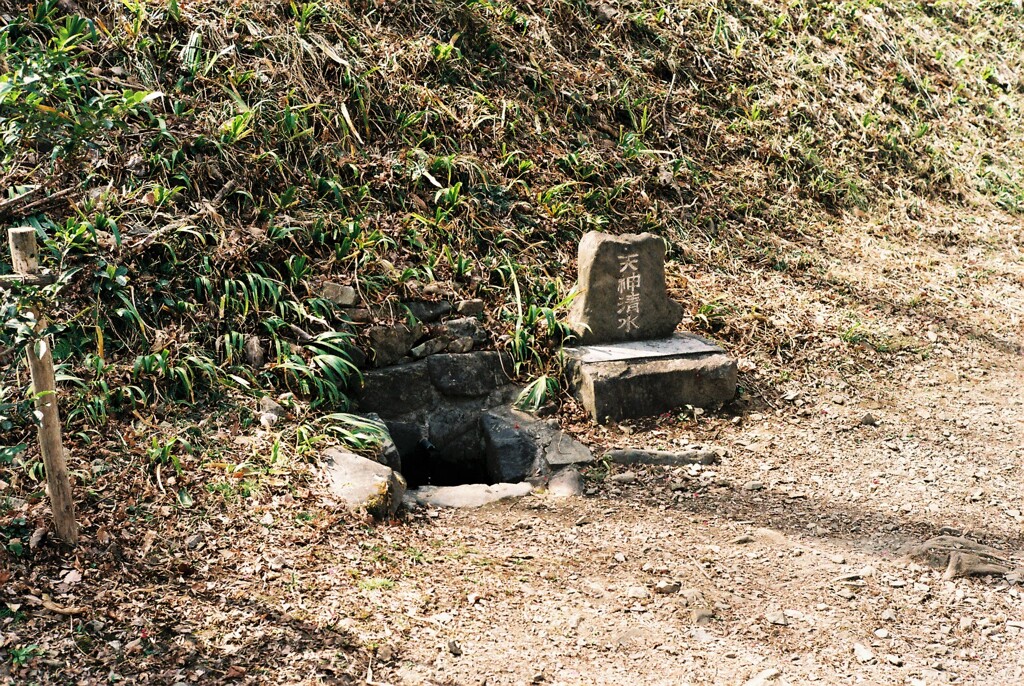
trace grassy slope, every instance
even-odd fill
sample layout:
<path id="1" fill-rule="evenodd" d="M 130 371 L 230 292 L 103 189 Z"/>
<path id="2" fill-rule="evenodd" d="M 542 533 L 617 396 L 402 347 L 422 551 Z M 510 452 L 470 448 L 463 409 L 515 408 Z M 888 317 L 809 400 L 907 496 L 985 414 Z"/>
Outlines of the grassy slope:
<path id="1" fill-rule="evenodd" d="M 415 294 L 430 280 L 485 300 L 498 345 L 516 332 L 515 284 L 529 304 L 554 307 L 571 288 L 575 242 L 585 230 L 655 231 L 672 245 L 669 281 L 700 328 L 777 373 L 793 371 L 828 338 L 884 349 L 899 348 L 901 332 L 872 330 L 865 307 L 943 314 L 962 275 L 939 284 L 921 284 L 913 272 L 891 273 L 892 284 L 867 283 L 855 264 L 882 261 L 885 253 L 986 249 L 986 238 L 934 235 L 918 220 L 995 204 L 1015 214 L 1023 205 L 1020 134 L 1022 13 L 1013 2 L 709 2 L 577 4 L 569 2 L 277 3 L 181 1 L 175 4 L 78 3 L 93 24 L 69 22 L 55 3 L 36 3 L 32 19 L 1 2 L 0 70 L 23 89 L 0 106 L 4 139 L 0 188 L 48 184 L 52 190 L 72 189 L 68 201 L 30 218 L 48 237 L 47 265 L 69 275 L 52 314 L 65 325 L 57 353 L 80 382 L 66 385 L 66 409 L 87 540 L 103 544 L 85 558 L 108 570 L 143 569 L 141 578 L 158 584 L 177 576 L 171 554 L 157 563 L 126 562 L 101 541 L 111 530 L 135 551 L 155 511 L 172 531 L 188 531 L 194 517 L 232 516 L 241 496 L 292 489 L 302 478 L 277 481 L 293 454 L 315 448 L 325 412 L 345 406 L 333 381 L 350 373 L 343 360 L 349 328 L 317 293 L 326 278 L 356 284 L 374 303 Z M 35 450 L 30 448 L 0 470 L 11 494 L 27 499 L 0 531 L 5 545 L 45 521 Z M 232 443 L 253 421 L 244 396 L 272 389 L 297 393 L 296 415 L 311 428 L 292 427 L 263 443 Z M 7 364 L 0 386 L 0 403 L 13 402 L 0 446 L 33 442 L 17 369 Z M 159 421 L 192 422 L 177 401 L 194 399 L 212 408 L 207 390 L 244 406 L 184 431 Z M 531 373 L 541 369 L 556 344 L 541 321 L 527 324 L 519 352 Z M 241 346 L 253 334 L 271 350 L 267 365 L 254 370 L 242 363 Z M 11 561 L 28 578 L 53 562 L 46 552 Z M 129 488 L 129 513 L 103 504 Z M 172 453 L 185 467 L 173 484 L 166 483 Z M 174 507 L 178 488 L 196 502 L 191 510 Z M 744 384 L 769 393 L 763 377 L 749 375 Z M 181 600 L 170 598 L 162 608 L 167 623 Z M 839 218 L 862 225 L 853 240 Z M 995 299 L 1006 285 L 999 277 L 987 289 Z M 303 344 L 292 326 L 321 338 Z M 131 93 L 163 93 L 145 104 Z M 221 458 L 234 475 L 219 475 Z"/>
<path id="2" fill-rule="evenodd" d="M 1015 212 L 1022 203 L 1019 135 L 1021 14 L 1012 3 L 739 3 L 617 4 L 441 2 L 380 4 L 180 2 L 172 12 L 150 3 L 133 13 L 120 3 L 83 4 L 100 31 L 69 54 L 84 73 L 73 97 L 49 103 L 58 108 L 103 94 L 160 91 L 163 96 L 120 117 L 128 128 L 88 131 L 73 153 L 62 148 L 64 130 L 15 132 L 4 156 L 4 185 L 78 186 L 72 204 L 38 218 L 63 269 L 79 266 L 61 320 L 75 322 L 64 353 L 76 362 L 91 354 L 130 365 L 140 353 L 167 349 L 170 367 L 192 355 L 225 368 L 237 364 L 244 335 L 259 334 L 283 363 L 293 351 L 286 322 L 315 333 L 341 328 L 318 296 L 318 284 L 327 277 L 358 283 L 372 300 L 414 293 L 418 284 L 440 279 L 495 303 L 496 331 L 512 330 L 512 274 L 534 303 L 552 305 L 566 295 L 575 240 L 586 230 L 655 231 L 670 241 L 681 264 L 698 259 L 703 270 L 791 266 L 780 241 L 817 242 L 821 237 L 803 231 L 811 217 L 892 206 L 914 214 L 930 199 L 996 203 Z M 272 360 L 259 385 L 296 383 L 324 375 L 316 368 L 292 376 Z M 44 40 L 62 20 L 57 10 L 21 32 Z M 710 298 L 683 292 L 696 314 L 715 309 Z M 18 45 L 4 56 L 8 69 L 21 66 Z M 110 275 L 123 266 L 126 285 Z"/>

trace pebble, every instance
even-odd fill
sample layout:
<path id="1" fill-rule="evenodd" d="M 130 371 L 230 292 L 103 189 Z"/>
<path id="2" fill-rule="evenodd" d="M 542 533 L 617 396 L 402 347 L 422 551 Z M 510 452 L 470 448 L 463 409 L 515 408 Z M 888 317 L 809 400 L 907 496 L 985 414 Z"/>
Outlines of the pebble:
<path id="1" fill-rule="evenodd" d="M 875 654 L 868 648 L 860 643 L 855 643 L 853 649 L 855 657 L 860 664 L 865 664 L 875 660 Z"/>
<path id="2" fill-rule="evenodd" d="M 770 612 L 765 614 L 766 620 L 771 624 L 781 626 L 786 626 L 789 624 L 788 620 L 783 612 Z"/>
<path id="3" fill-rule="evenodd" d="M 830 559 L 833 563 L 841 565 L 846 563 L 846 559 L 842 554 L 833 555 Z"/>
<path id="4" fill-rule="evenodd" d="M 866 426 L 878 426 L 879 420 L 875 417 L 869 412 L 860 419 L 860 424 Z"/>
<path id="5" fill-rule="evenodd" d="M 889 654 L 885 655 L 885 660 L 890 664 L 897 667 L 902 666 L 904 662 L 900 656 Z"/>
<path id="6" fill-rule="evenodd" d="M 642 586 L 635 586 L 627 589 L 626 596 L 630 598 L 641 599 L 647 598 L 649 594 L 648 590 Z"/>
<path id="7" fill-rule="evenodd" d="M 626 557 L 622 552 L 616 552 L 614 555 L 614 560 L 619 563 L 625 563 L 627 558 Z"/>
<path id="8" fill-rule="evenodd" d="M 658 582 L 654 588 L 654 592 L 658 594 L 674 594 L 679 592 L 681 588 L 681 583 L 677 581 L 669 581 L 663 580 Z"/>
<path id="9" fill-rule="evenodd" d="M 754 480 L 748 482 L 743 486 L 744 490 L 751 491 L 758 491 L 763 490 L 764 486 L 762 482 Z"/>
<path id="10" fill-rule="evenodd" d="M 622 484 L 629 484 L 635 482 L 637 478 L 636 472 L 628 471 L 620 474 L 610 476 L 608 480 L 613 483 Z"/>
<path id="11" fill-rule="evenodd" d="M 889 637 L 889 632 L 883 628 L 879 628 L 873 632 L 876 637 L 880 639 L 885 639 Z"/>
<path id="12" fill-rule="evenodd" d="M 753 537 L 749 535 L 742 535 L 729 542 L 739 545 L 742 544 L 750 543 L 754 541 Z"/>
<path id="13" fill-rule="evenodd" d="M 714 619 L 714 611 L 709 608 L 693 608 L 691 611 L 691 618 L 693 623 L 697 625 L 707 625 Z"/>

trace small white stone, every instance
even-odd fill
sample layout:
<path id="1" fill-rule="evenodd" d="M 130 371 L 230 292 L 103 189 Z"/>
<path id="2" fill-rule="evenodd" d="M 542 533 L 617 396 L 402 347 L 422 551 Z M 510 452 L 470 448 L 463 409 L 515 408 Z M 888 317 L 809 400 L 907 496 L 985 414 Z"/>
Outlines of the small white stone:
<path id="1" fill-rule="evenodd" d="M 855 657 L 860 663 L 864 664 L 874 661 L 875 657 L 872 651 L 867 647 L 860 643 L 855 643 L 853 649 Z"/>

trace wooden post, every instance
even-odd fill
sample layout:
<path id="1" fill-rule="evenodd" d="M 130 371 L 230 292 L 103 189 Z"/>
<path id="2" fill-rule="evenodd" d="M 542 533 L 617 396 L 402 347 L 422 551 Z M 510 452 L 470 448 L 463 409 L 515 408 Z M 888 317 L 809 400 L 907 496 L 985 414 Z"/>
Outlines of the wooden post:
<path id="1" fill-rule="evenodd" d="M 49 336 L 42 336 L 29 346 L 27 353 L 39 426 L 38 433 L 40 448 L 47 475 L 47 483 L 57 536 L 67 544 L 76 544 L 78 530 L 62 440 L 60 418 L 57 403 L 54 368 Z M 14 271 L 20 275 L 30 277 L 39 273 L 35 230 L 30 227 L 9 228 L 9 240 Z M 38 332 L 46 326 L 40 312 L 36 312 Z"/>

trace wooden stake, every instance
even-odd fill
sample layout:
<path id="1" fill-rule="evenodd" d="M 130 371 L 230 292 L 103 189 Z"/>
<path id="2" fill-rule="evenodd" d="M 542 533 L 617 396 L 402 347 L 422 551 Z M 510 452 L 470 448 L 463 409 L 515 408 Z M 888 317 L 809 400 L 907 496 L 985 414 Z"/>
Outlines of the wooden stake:
<path id="1" fill-rule="evenodd" d="M 38 433 L 41 452 L 46 471 L 48 488 L 57 536 L 67 544 L 76 544 L 78 530 L 62 441 L 60 416 L 58 411 L 53 361 L 49 336 L 43 336 L 36 340 L 29 348 L 27 353 L 39 426 Z M 9 229 L 9 240 L 14 271 L 28 277 L 39 275 L 35 230 L 29 226 Z M 42 316 L 37 312 L 37 332 L 46 327 Z"/>

